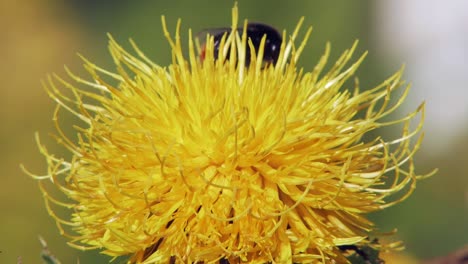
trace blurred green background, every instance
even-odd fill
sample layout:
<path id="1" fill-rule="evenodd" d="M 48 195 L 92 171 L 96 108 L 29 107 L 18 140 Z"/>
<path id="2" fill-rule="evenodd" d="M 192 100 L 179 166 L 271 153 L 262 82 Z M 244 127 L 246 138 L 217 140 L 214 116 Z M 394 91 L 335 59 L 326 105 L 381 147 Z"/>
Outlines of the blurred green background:
<path id="1" fill-rule="evenodd" d="M 55 72 L 64 77 L 63 65 L 67 65 L 76 72 L 80 73 L 80 60 L 76 55 L 77 51 L 100 65 L 111 69 L 111 60 L 107 50 L 107 32 L 111 33 L 124 47 L 130 47 L 127 40 L 132 37 L 147 55 L 160 65 L 167 65 L 170 61 L 169 46 L 162 35 L 160 15 L 165 15 L 170 29 L 174 29 L 178 17 L 182 18 L 183 33 L 190 27 L 195 32 L 208 28 L 230 25 L 233 1 L 146 1 L 36 0 L 10 1 L 0 0 L 0 23 L 1 27 L 0 60 L 1 153 L 0 166 L 2 170 L 0 189 L 0 263 L 15 263 L 19 255 L 25 263 L 39 263 L 40 245 L 37 238 L 39 234 L 48 241 L 50 249 L 65 263 L 76 263 L 77 259 L 82 263 L 106 263 L 109 259 L 96 252 L 83 252 L 67 247 L 65 238 L 60 236 L 54 222 L 48 215 L 36 182 L 20 171 L 19 164 L 23 163 L 30 171 L 40 174 L 46 171 L 45 160 L 39 153 L 34 140 L 34 132 L 39 131 L 43 142 L 52 153 L 61 154 L 49 134 L 54 132 L 52 117 L 54 104 L 45 93 L 40 83 L 50 73 Z M 371 216 L 381 227 L 381 231 L 388 231 L 395 227 L 399 230 L 398 236 L 405 241 L 407 249 L 406 253 L 420 259 L 441 255 L 461 247 L 468 242 L 468 115 L 462 115 L 457 125 L 448 129 L 449 133 L 439 134 L 428 131 L 427 144 L 417 156 L 417 168 L 420 173 L 425 173 L 436 167 L 440 169 L 436 176 L 420 182 L 414 195 L 404 202 L 383 212 Z M 378 83 L 398 69 L 404 61 L 391 55 L 378 40 L 382 33 L 378 17 L 382 12 L 374 1 L 322 0 L 281 1 L 277 0 L 245 1 L 238 1 L 240 18 L 268 23 L 280 29 L 292 30 L 301 16 L 306 16 L 305 25 L 313 25 L 314 31 L 301 60 L 301 65 L 311 70 L 329 40 L 332 44 L 332 61 L 356 39 L 360 39 L 359 53 L 369 49 L 369 55 L 358 73 L 363 89 Z M 461 96 L 446 90 L 450 87 L 440 87 L 448 98 Z M 424 92 L 425 87 L 414 81 L 413 91 Z M 408 101 L 409 109 L 415 109 L 421 101 Z M 447 105 L 445 110 L 450 114 L 451 106 Z"/>

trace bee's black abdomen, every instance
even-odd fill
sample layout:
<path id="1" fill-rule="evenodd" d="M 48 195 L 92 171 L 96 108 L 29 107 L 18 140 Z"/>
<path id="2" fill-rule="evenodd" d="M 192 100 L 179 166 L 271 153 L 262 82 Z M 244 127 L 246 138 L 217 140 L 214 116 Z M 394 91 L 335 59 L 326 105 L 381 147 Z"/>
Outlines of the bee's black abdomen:
<path id="1" fill-rule="evenodd" d="M 261 41 L 264 36 L 266 36 L 266 40 L 264 48 L 263 61 L 265 63 L 277 64 L 276 63 L 279 57 L 280 50 L 282 42 L 282 37 L 280 33 L 274 28 L 268 25 L 260 23 L 249 23 L 246 30 L 247 38 L 250 39 L 257 53 L 260 47 Z M 222 28 L 218 29 L 211 30 L 217 33 L 213 34 L 214 40 L 214 56 L 217 60 L 219 53 L 219 48 L 222 38 L 230 29 L 226 28 Z M 251 58 L 251 51 L 249 45 L 246 48 L 246 54 L 245 63 L 247 67 L 250 64 Z M 244 28 L 239 28 L 239 32 L 242 33 Z M 204 56 L 204 49 L 202 53 L 203 58 Z M 229 54 L 227 54 L 226 58 L 229 58 Z"/>

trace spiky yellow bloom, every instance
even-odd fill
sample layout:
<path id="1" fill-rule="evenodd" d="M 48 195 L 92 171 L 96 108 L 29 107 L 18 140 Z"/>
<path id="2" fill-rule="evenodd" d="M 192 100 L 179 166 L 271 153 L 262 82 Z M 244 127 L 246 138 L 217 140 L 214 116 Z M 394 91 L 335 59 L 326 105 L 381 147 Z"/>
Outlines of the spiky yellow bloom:
<path id="1" fill-rule="evenodd" d="M 110 256 L 131 255 L 131 263 L 166 263 L 170 260 L 180 263 L 213 263 L 223 258 L 232 262 L 275 263 L 347 262 L 338 246 L 370 244 L 368 236 L 375 228 L 372 222 L 365 218 L 366 213 L 381 210 L 402 200 L 413 191 L 418 175 L 414 173 L 413 156 L 420 145 L 423 117 L 413 130 L 408 124 L 418 113 L 423 114 L 423 104 L 414 112 L 396 121 L 382 121 L 403 102 L 408 90 L 403 87 L 402 69 L 374 88 L 360 92 L 356 81 L 352 93 L 345 88 L 365 56 L 346 67 L 357 45 L 346 51 L 328 71 L 323 72 L 329 53 L 329 45 L 315 68 L 308 73 L 297 67 L 298 59 L 311 30 L 298 48 L 294 45 L 302 20 L 288 40 L 284 41 L 276 65 L 265 65 L 262 60 L 263 46 L 256 50 L 249 43 L 245 32 L 238 32 L 237 8 L 233 8 L 232 30 L 221 42 L 219 58 L 215 60 L 213 38 L 207 40 L 205 60 L 201 61 L 196 54 L 192 38 L 188 44 L 188 56 L 183 55 L 178 26 L 175 38 L 170 37 L 163 20 L 164 29 L 172 49 L 173 63 L 166 68 L 152 62 L 132 43 L 138 56 L 134 57 L 110 38 L 109 49 L 116 66 L 116 72 L 107 71 L 84 59 L 92 80 L 86 80 L 69 73 L 75 85 L 55 76 L 48 80 L 48 92 L 58 105 L 53 119 L 58 122 L 60 109 L 66 109 L 84 121 L 84 127 L 75 127 L 78 134 L 77 143 L 70 140 L 58 126 L 58 140 L 73 154 L 70 161 L 55 157 L 38 143 L 48 162 L 48 175 L 36 178 L 50 181 L 72 201 L 68 204 L 52 198 L 40 182 L 50 214 L 55 217 L 63 233 L 63 224 L 72 226 L 71 244 L 81 248 L 98 248 Z M 402 136 L 392 141 L 364 140 L 363 136 L 369 131 L 399 124 L 403 127 Z M 72 209 L 71 220 L 64 220 L 56 216 L 50 202 Z M 402 86 L 405 90 L 395 103 L 391 103 L 390 95 Z M 247 47 L 254 53 L 250 65 L 244 65 Z M 57 84 L 69 89 L 73 96 L 69 97 L 57 89 Z M 414 144 L 409 144 L 412 137 L 417 139 Z M 401 192 L 395 199 L 389 196 Z"/>

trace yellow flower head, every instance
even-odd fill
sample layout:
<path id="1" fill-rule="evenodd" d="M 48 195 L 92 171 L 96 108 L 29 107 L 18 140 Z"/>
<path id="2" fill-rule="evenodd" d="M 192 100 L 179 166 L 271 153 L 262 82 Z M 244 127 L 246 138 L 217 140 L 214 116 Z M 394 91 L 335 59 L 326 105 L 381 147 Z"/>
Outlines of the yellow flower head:
<path id="1" fill-rule="evenodd" d="M 263 45 L 256 51 L 245 32 L 238 31 L 237 7 L 233 11 L 232 31 L 224 36 L 215 59 L 213 37 L 207 40 L 204 61 L 197 56 L 190 33 L 188 56 L 183 55 L 178 26 L 175 38 L 170 37 L 163 18 L 164 30 L 172 49 L 173 63 L 166 68 L 152 62 L 132 43 L 138 57 L 129 54 L 110 37 L 109 49 L 116 66 L 116 72 L 107 71 L 84 59 L 91 81 L 70 74 L 74 85 L 56 76 L 49 79 L 48 92 L 58 105 L 54 118 L 58 123 L 60 110 L 66 109 L 84 121 L 84 127 L 75 126 L 78 136 L 77 143 L 70 140 L 58 126 L 58 140 L 73 154 L 69 162 L 51 154 L 39 143 L 48 163 L 48 175 L 36 178 L 50 180 L 71 202 L 65 203 L 52 198 L 40 182 L 50 214 L 55 217 L 61 231 L 64 224 L 71 226 L 71 244 L 81 248 L 98 248 L 110 256 L 131 255 L 131 263 L 166 263 L 170 260 L 180 263 L 214 263 L 224 258 L 234 264 L 239 262 L 260 263 L 298 263 L 346 261 L 339 246 L 370 244 L 368 236 L 376 227 L 364 217 L 366 213 L 381 210 L 402 200 L 413 191 L 418 175 L 414 173 L 413 156 L 420 145 L 422 117 L 415 129 L 410 129 L 409 121 L 424 110 L 423 104 L 415 112 L 395 121 L 382 121 L 402 103 L 408 90 L 393 104 L 389 96 L 403 85 L 401 70 L 374 88 L 360 92 L 356 81 L 352 92 L 345 89 L 364 57 L 347 66 L 357 45 L 346 51 L 328 71 L 323 72 L 329 53 L 329 45 L 315 68 L 307 73 L 296 65 L 311 30 L 307 31 L 305 40 L 298 46 L 293 45 L 303 20 L 290 37 L 284 41 L 276 64 L 265 64 L 262 59 Z M 402 136 L 392 141 L 364 140 L 363 136 L 370 130 L 403 124 Z M 55 215 L 50 203 L 67 207 L 72 211 L 70 219 L 64 220 Z M 57 84 L 71 90 L 71 97 L 59 91 Z M 245 65 L 247 48 L 253 54 L 249 65 Z M 410 139 L 416 136 L 417 142 L 410 145 Z M 401 191 L 396 199 L 390 196 Z"/>

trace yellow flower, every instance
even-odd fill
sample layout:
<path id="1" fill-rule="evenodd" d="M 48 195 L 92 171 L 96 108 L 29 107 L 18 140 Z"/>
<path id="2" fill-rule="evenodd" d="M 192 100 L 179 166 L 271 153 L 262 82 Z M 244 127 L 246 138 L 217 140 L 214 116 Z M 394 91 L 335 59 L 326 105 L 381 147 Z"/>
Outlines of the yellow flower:
<path id="1" fill-rule="evenodd" d="M 213 37 L 207 41 L 204 61 L 198 58 L 190 35 L 188 56 L 183 55 L 178 23 L 175 38 L 170 37 L 163 18 L 164 30 L 172 49 L 173 63 L 166 68 L 152 62 L 132 43 L 138 57 L 129 54 L 110 37 L 109 49 L 116 66 L 116 72 L 107 71 L 84 59 L 91 80 L 80 78 L 69 72 L 74 84 L 53 75 L 47 85 L 49 94 L 58 105 L 53 118 L 57 123 L 58 139 L 72 154 L 70 161 L 52 156 L 40 142 L 40 149 L 47 159 L 48 171 L 46 176 L 38 176 L 49 212 L 56 220 L 61 232 L 68 233 L 63 224 L 71 227 L 70 244 L 81 249 L 96 248 L 111 256 L 131 255 L 131 263 L 166 263 L 170 260 L 180 263 L 202 262 L 213 263 L 222 259 L 237 262 L 262 263 L 270 261 L 278 263 L 345 262 L 345 256 L 338 246 L 371 244 L 368 237 L 376 227 L 365 217 L 366 213 L 381 210 L 406 198 L 414 189 L 418 175 L 414 172 L 413 156 L 421 144 L 422 117 L 414 130 L 408 124 L 416 115 L 425 113 L 423 104 L 414 112 L 396 121 L 382 121 L 403 102 L 408 91 L 401 79 L 402 69 L 374 88 L 360 91 L 356 80 L 353 91 L 348 91 L 349 82 L 365 55 L 346 67 L 357 45 L 346 51 L 328 71 L 323 72 L 331 49 L 328 44 L 323 56 L 312 71 L 307 72 L 296 65 L 311 30 L 307 31 L 305 39 L 297 48 L 294 44 L 302 19 L 289 39 L 283 42 L 276 65 L 265 65 L 262 60 L 263 46 L 256 50 L 249 45 L 245 32 L 237 32 L 238 19 L 236 6 L 233 10 L 232 30 L 221 42 L 219 58 L 215 60 Z M 65 135 L 58 124 L 61 109 L 66 109 L 84 122 L 84 127 L 75 126 L 78 137 L 75 143 Z M 402 136 L 389 142 L 379 138 L 364 140 L 363 136 L 371 130 L 403 124 Z M 44 180 L 51 181 L 71 202 L 61 202 L 53 198 L 46 189 Z M 62 219 L 55 214 L 52 204 L 70 208 L 71 219 Z M 404 91 L 396 103 L 391 103 L 390 94 L 403 87 Z M 247 47 L 254 53 L 249 68 L 245 64 Z M 72 96 L 68 96 L 58 89 L 58 85 L 70 89 Z M 409 144 L 414 136 L 417 143 Z"/>

